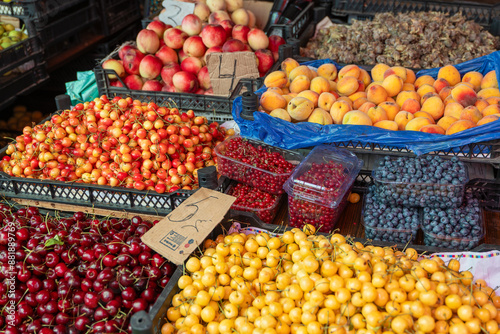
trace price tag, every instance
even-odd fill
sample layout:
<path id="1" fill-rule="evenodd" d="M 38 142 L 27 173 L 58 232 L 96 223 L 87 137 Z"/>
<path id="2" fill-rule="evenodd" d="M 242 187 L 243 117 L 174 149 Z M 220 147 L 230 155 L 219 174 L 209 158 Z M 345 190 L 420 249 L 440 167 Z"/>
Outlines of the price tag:
<path id="1" fill-rule="evenodd" d="M 223 218 L 233 203 L 236 199 L 235 197 L 205 188 L 200 188 L 197 192 L 182 203 L 173 211 L 141 237 L 142 241 L 151 248 L 172 262 L 178 265 L 182 264 L 197 247 L 202 244 L 208 235 Z"/>
<path id="2" fill-rule="evenodd" d="M 160 20 L 166 24 L 172 25 L 174 27 L 180 25 L 184 17 L 194 12 L 195 5 L 194 3 L 186 2 L 171 0 L 163 0 L 163 6 L 165 9 L 159 16 Z"/>

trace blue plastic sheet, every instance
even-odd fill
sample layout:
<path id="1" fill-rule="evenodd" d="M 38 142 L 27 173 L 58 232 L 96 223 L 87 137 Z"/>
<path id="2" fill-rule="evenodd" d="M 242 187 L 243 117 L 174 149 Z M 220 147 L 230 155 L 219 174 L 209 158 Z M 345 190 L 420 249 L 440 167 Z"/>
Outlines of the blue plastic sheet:
<path id="1" fill-rule="evenodd" d="M 500 139 L 500 121 L 496 121 L 451 135 L 441 135 L 410 131 L 391 131 L 371 126 L 349 125 L 321 125 L 307 122 L 297 123 L 291 123 L 268 115 L 262 112 L 254 112 L 254 121 L 245 120 L 240 116 L 242 108 L 241 97 L 237 97 L 233 103 L 233 117 L 239 126 L 242 136 L 261 140 L 271 145 L 289 149 L 305 148 L 325 143 L 343 143 L 351 141 L 366 144 L 376 144 L 408 149 L 419 155 L 435 151 L 447 151 L 470 144 Z M 500 83 L 500 50 L 493 53 L 455 66 L 462 75 L 470 71 L 477 71 L 484 74 L 492 70 L 496 70 L 497 79 Z M 325 63 L 333 63 L 339 68 L 341 67 L 332 60 L 326 59 L 302 63 L 316 68 Z M 429 75 L 436 78 L 440 68 L 418 71 L 415 76 Z M 256 92 L 259 96 L 266 90 L 264 86 Z"/>

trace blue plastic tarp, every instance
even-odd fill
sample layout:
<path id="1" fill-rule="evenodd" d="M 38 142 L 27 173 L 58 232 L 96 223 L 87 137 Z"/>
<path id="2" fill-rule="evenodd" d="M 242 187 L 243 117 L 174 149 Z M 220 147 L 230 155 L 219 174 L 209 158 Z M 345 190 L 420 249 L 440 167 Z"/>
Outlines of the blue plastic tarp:
<path id="1" fill-rule="evenodd" d="M 413 131 L 391 131 L 371 126 L 351 125 L 321 125 L 307 122 L 297 123 L 292 123 L 272 117 L 265 113 L 257 111 L 253 113 L 254 121 L 245 120 L 240 116 L 242 108 L 241 97 L 237 97 L 233 103 L 233 117 L 240 128 L 241 136 L 261 140 L 271 145 L 289 149 L 293 149 L 310 147 L 325 143 L 345 143 L 351 141 L 366 144 L 376 144 L 408 149 L 419 155 L 435 151 L 446 151 L 473 143 L 477 143 L 500 139 L 500 121 L 492 122 L 482 126 L 476 127 L 451 135 L 432 134 Z M 500 50 L 493 53 L 455 66 L 462 75 L 470 71 L 477 71 L 484 74 L 492 70 L 496 71 L 497 79 L 500 83 Z M 302 64 L 317 67 L 325 63 L 333 63 L 339 68 L 341 67 L 330 59 L 310 61 Z M 439 68 L 418 71 L 415 76 L 429 75 L 437 79 Z M 267 89 L 263 87 L 256 92 L 260 96 Z"/>

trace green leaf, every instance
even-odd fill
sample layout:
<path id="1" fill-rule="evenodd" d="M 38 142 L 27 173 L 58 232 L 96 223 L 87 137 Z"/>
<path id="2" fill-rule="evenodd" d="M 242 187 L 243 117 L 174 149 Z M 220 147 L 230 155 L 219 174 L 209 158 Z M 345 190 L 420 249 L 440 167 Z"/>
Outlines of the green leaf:
<path id="1" fill-rule="evenodd" d="M 59 235 L 56 235 L 54 238 L 50 239 L 45 242 L 45 247 L 49 247 L 57 244 L 58 245 L 62 245 L 65 243 L 60 239 Z"/>

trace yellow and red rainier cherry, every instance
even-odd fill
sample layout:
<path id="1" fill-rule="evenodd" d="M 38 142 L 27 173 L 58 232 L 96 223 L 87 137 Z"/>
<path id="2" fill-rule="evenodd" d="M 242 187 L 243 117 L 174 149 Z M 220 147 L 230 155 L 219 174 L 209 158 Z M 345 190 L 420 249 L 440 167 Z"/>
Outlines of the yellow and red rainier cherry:
<path id="1" fill-rule="evenodd" d="M 247 235 L 242 233 L 218 236 L 215 241 L 207 240 L 203 252 L 188 259 L 184 266 L 185 273 L 178 281 L 179 292 L 172 298 L 172 304 L 166 313 L 166 321 L 161 330 L 162 334 L 190 333 L 228 334 L 233 332 L 243 334 L 292 334 L 381 334 L 430 333 L 455 334 L 498 333 L 500 317 L 500 296 L 481 279 L 475 280 L 470 271 L 460 271 L 460 263 L 454 259 L 446 265 L 441 258 L 420 259 L 415 249 L 409 248 L 403 252 L 389 247 L 377 247 L 352 241 L 339 234 L 316 235 L 314 226 L 306 225 L 302 230 L 295 228 L 279 236 L 263 233 Z"/>

